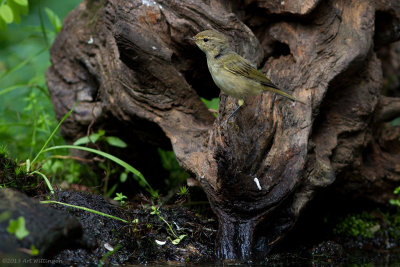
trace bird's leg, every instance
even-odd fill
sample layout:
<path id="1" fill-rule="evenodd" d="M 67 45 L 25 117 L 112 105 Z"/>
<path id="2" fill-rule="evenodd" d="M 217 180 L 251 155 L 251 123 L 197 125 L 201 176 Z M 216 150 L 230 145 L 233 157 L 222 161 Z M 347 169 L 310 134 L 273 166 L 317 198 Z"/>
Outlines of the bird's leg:
<path id="1" fill-rule="evenodd" d="M 239 111 L 240 107 L 244 104 L 244 100 L 240 99 L 239 99 L 238 103 L 238 107 L 234 110 L 222 124 L 222 126 L 226 124 L 229 120 L 231 118 Z"/>

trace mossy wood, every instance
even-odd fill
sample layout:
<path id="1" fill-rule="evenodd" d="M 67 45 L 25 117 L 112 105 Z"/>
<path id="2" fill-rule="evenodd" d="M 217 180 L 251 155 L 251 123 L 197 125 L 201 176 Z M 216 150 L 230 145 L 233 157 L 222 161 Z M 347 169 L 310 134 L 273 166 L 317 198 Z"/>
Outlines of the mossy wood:
<path id="1" fill-rule="evenodd" d="M 222 258 L 247 258 L 267 253 L 292 228 L 303 209 L 316 191 L 335 185 L 338 191 L 363 196 L 382 202 L 391 197 L 390 193 L 400 179 L 400 160 L 399 129 L 386 123 L 400 114 L 399 89 L 387 88 L 392 97 L 382 96 L 382 86 L 388 76 L 399 75 L 400 45 L 394 42 L 400 38 L 400 3 L 396 0 L 344 0 L 333 1 L 305 0 L 300 6 L 298 1 L 159 0 L 155 1 L 85 0 L 68 16 L 51 50 L 51 65 L 47 73 L 47 82 L 58 118 L 62 117 L 79 100 L 78 106 L 62 128 L 63 136 L 72 141 L 86 134 L 88 127 L 100 127 L 128 142 L 130 146 L 126 156 L 147 177 L 151 177 L 157 166 L 156 146 L 167 148 L 171 145 L 180 164 L 201 183 L 219 219 L 219 237 L 217 241 L 217 254 Z M 199 97 L 219 96 L 208 72 L 204 54 L 186 38 L 210 27 L 227 34 L 234 50 L 256 65 L 277 85 L 307 103 L 292 106 L 292 102 L 267 92 L 248 101 L 232 124 L 220 125 L 236 106 L 236 100 L 221 94 L 218 120 L 206 108 Z M 254 179 L 260 182 L 261 191 Z"/>

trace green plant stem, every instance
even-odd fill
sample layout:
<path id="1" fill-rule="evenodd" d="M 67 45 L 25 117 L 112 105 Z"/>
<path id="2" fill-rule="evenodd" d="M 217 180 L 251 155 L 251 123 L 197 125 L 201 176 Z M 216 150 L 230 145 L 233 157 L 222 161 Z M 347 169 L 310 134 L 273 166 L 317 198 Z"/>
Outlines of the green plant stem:
<path id="1" fill-rule="evenodd" d="M 37 125 L 37 115 L 36 106 L 34 109 L 34 114 L 35 112 L 34 116 L 35 118 L 33 124 L 33 129 L 31 142 L 31 146 L 29 156 L 30 159 L 33 153 L 33 149 L 36 143 L 36 139 Z"/>
<path id="2" fill-rule="evenodd" d="M 94 153 L 102 156 L 108 159 L 113 161 L 139 177 L 140 181 L 147 187 L 146 189 L 150 192 L 153 197 L 158 197 L 158 195 L 156 191 L 154 191 L 150 185 L 141 173 L 136 169 L 130 165 L 126 162 L 114 156 L 104 152 L 94 149 L 86 147 L 77 146 L 71 145 L 62 145 L 60 146 L 56 146 L 41 150 L 39 154 L 38 155 L 45 152 L 53 150 L 62 149 L 75 149 L 82 150 Z"/>
<path id="3" fill-rule="evenodd" d="M 157 214 L 159 218 L 160 219 L 165 223 L 167 224 L 170 230 L 175 238 L 179 239 L 179 238 L 175 233 L 173 230 L 172 225 L 167 222 L 158 212 Z"/>
<path id="4" fill-rule="evenodd" d="M 44 27 L 44 22 L 42 14 L 41 1 L 39 1 L 39 13 L 38 11 L 39 15 L 39 18 L 42 32 L 46 45 L 47 49 L 48 48 L 50 47 L 48 38 L 46 32 L 45 25 Z"/>
<path id="5" fill-rule="evenodd" d="M 117 247 L 116 245 L 112 251 L 108 251 L 105 255 L 104 254 L 100 261 L 98 265 L 98 267 L 100 267 L 104 266 L 104 261 L 105 263 L 106 259 L 112 255 L 122 247 L 122 245 L 118 244 Z"/>
<path id="6" fill-rule="evenodd" d="M 26 65 L 28 63 L 34 58 L 38 56 L 45 51 L 47 51 L 48 48 L 47 47 L 40 50 L 35 54 L 30 57 L 29 57 L 14 67 L 9 70 L 4 72 L 1 74 L 0 75 L 0 81 L 6 76 L 11 73 Z"/>
<path id="7" fill-rule="evenodd" d="M 31 166 L 33 166 L 34 163 L 38 158 L 44 151 L 44 150 L 59 128 L 60 126 L 69 115 L 70 115 L 77 104 L 77 102 L 76 102 L 69 112 L 66 114 L 58 124 L 56 128 L 54 129 L 52 133 L 46 141 L 45 143 L 39 152 L 36 156 L 31 162 Z"/>
<path id="8" fill-rule="evenodd" d="M 51 131 L 48 121 L 45 119 L 44 119 L 44 123 L 46 127 L 47 132 L 45 133 L 50 133 Z M 42 110 L 42 114 L 43 118 L 44 118 L 46 117 L 46 113 Z M 54 147 L 55 144 L 54 139 L 51 139 L 50 143 L 51 142 Z"/>
<path id="9" fill-rule="evenodd" d="M 106 196 L 107 194 L 108 184 L 111 171 L 111 168 L 110 163 L 108 160 L 106 163 L 106 173 L 104 186 L 103 191 L 103 195 Z"/>
<path id="10" fill-rule="evenodd" d="M 41 92 L 47 97 L 50 98 L 50 95 L 48 90 L 44 87 L 37 84 L 32 84 L 34 85 L 29 85 L 34 87 L 36 88 Z"/>
<path id="11" fill-rule="evenodd" d="M 51 185 L 51 184 L 46 176 L 42 173 L 38 171 L 33 171 L 32 174 L 37 174 L 41 176 L 42 176 L 42 177 L 45 181 L 45 182 L 49 189 L 51 194 L 54 194 L 54 191 Z"/>
<path id="12" fill-rule="evenodd" d="M 20 88 L 26 87 L 30 88 L 28 87 L 35 87 L 35 85 L 25 84 L 15 84 L 17 85 L 10 86 L 1 90 L 0 92 L 0 96 L 4 94 L 8 93 Z"/>
<path id="13" fill-rule="evenodd" d="M 103 216 L 107 217 L 124 222 L 129 224 L 129 222 L 128 221 L 118 217 L 114 216 L 98 211 L 88 208 L 80 206 L 64 203 L 62 202 L 54 201 L 48 200 L 50 201 L 40 201 L 41 204 L 57 204 L 62 205 L 79 209 L 87 211 L 93 213 Z"/>

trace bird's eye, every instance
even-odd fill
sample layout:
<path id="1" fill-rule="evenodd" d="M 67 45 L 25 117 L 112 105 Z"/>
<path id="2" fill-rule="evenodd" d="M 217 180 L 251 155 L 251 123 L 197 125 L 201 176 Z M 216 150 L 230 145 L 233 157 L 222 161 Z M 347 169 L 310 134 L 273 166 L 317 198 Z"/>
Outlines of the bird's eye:
<path id="1" fill-rule="evenodd" d="M 204 38 L 203 40 L 204 42 L 208 42 L 209 39 L 208 38 Z"/>

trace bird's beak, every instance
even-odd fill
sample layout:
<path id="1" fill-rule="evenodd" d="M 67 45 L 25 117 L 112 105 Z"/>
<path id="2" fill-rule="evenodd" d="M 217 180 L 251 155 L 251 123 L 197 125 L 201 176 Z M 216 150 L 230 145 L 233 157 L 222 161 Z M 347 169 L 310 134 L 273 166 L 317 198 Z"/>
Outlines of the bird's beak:
<path id="1" fill-rule="evenodd" d="M 193 36 L 194 37 L 188 36 L 183 39 L 191 40 L 195 41 L 197 39 Z"/>

